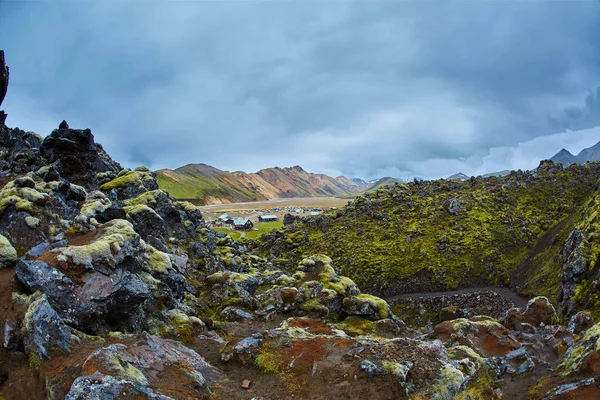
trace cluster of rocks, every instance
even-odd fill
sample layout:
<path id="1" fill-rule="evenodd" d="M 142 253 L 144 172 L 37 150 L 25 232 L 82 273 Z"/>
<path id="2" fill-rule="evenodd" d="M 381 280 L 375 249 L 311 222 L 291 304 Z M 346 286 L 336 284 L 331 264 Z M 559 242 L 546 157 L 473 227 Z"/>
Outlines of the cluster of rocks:
<path id="1" fill-rule="evenodd" d="M 175 338 L 184 341 L 213 328 L 213 319 L 198 317 L 209 307 L 219 310 L 222 318 L 227 321 L 269 317 L 277 313 L 327 316 L 331 313 L 364 317 L 371 320 L 391 318 L 396 325 L 402 325 L 382 299 L 362 294 L 351 280 L 339 275 L 325 255 L 306 258 L 294 274 L 282 271 L 263 259 L 249 254 L 244 246 L 207 227 L 198 208 L 189 203 L 177 201 L 158 188 L 154 174 L 146 168 L 125 169 L 111 159 L 95 141 L 90 131 L 72 129 L 64 122 L 45 139 L 34 134 L 6 128 L 0 145 L 7 150 L 2 161 L 7 182 L 0 191 L 0 259 L 2 269 L 9 271 L 9 286 L 13 292 L 2 316 L 0 339 L 5 349 L 15 352 L 24 351 L 34 368 L 45 361 L 89 350 L 89 343 L 116 332 L 132 333 L 132 338 L 110 340 L 114 344 L 100 348 L 90 355 L 67 393 L 61 391 L 64 381 L 50 386 L 54 397 L 104 399 L 112 393 L 126 393 L 147 398 L 166 398 L 159 380 L 151 371 L 165 357 L 181 364 L 200 394 L 221 377 L 196 353 L 177 342 L 166 342 L 158 336 Z M 147 347 L 131 347 L 131 343 L 140 340 L 143 331 Z M 139 353 L 158 353 L 160 359 L 144 360 Z M 201 292 L 205 284 L 209 290 L 207 297 Z M 48 375 L 46 379 L 50 382 L 59 378 Z"/>
<path id="2" fill-rule="evenodd" d="M 480 291 L 482 292 L 460 293 L 447 295 L 443 295 L 419 297 L 394 297 L 388 299 L 388 303 L 393 306 L 397 306 L 411 316 L 411 324 L 414 326 L 424 326 L 430 323 L 434 323 L 459 318 L 468 318 L 477 315 L 486 315 L 498 319 L 505 315 L 508 310 L 514 306 L 513 301 L 507 297 L 494 291 Z"/>
<path id="3" fill-rule="evenodd" d="M 272 313 L 279 312 L 309 313 L 325 317 L 331 314 L 346 316 L 357 316 L 370 320 L 376 320 L 389 318 L 402 325 L 401 321 L 392 313 L 388 304 L 380 298 L 361 293 L 356 284 L 348 278 L 339 275 L 332 265 L 329 256 L 318 255 L 303 259 L 294 274 L 272 267 L 263 270 L 252 268 L 248 273 L 218 272 L 208 276 L 206 281 L 211 287 L 211 303 L 231 306 L 222 312 L 226 319 L 233 320 L 245 319 L 257 317 L 266 318 Z M 235 307 L 240 307 L 253 311 L 255 315 Z"/>

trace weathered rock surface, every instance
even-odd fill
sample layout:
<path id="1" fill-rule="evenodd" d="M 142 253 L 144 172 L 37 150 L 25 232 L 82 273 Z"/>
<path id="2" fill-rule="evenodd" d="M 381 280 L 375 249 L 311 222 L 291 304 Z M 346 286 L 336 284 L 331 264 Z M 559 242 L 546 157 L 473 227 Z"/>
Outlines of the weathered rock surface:
<path id="1" fill-rule="evenodd" d="M 4 236 L 0 235 L 0 269 L 13 266 L 18 260 L 17 253 L 13 246 L 10 243 Z"/>
<path id="2" fill-rule="evenodd" d="M 34 354 L 38 357 L 48 357 L 49 348 L 60 349 L 70 353 L 70 331 L 63 321 L 49 303 L 43 295 L 33 295 L 27 300 L 29 304 L 25 315 L 22 324 L 25 351 L 29 354 Z"/>
<path id="3" fill-rule="evenodd" d="M 556 315 L 555 307 L 550 303 L 546 297 L 537 297 L 530 300 L 524 309 L 513 308 L 508 311 L 502 322 L 506 326 L 511 329 L 520 329 L 522 324 L 528 324 L 534 327 L 538 327 L 542 324 L 549 324 Z"/>
<path id="4" fill-rule="evenodd" d="M 47 159 L 49 163 L 53 164 L 59 172 L 61 176 L 73 183 L 87 187 L 95 187 L 99 184 L 95 173 L 104 173 L 109 172 L 118 173 L 122 168 L 119 164 L 114 161 L 106 154 L 101 146 L 95 143 L 93 135 L 89 129 L 80 130 L 74 129 L 56 129 L 44 140 L 40 148 L 41 155 Z"/>

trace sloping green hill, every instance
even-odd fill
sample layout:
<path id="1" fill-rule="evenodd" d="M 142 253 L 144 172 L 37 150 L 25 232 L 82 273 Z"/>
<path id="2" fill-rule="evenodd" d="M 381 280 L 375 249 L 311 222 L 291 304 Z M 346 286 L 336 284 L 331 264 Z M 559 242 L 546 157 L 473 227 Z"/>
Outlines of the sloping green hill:
<path id="1" fill-rule="evenodd" d="M 309 173 L 298 166 L 287 168 L 269 168 L 261 170 L 256 173 L 234 172 L 224 171 L 205 164 L 189 164 L 175 170 L 162 169 L 156 172 L 159 187 L 178 199 L 191 200 L 200 204 L 214 204 L 268 200 L 277 198 L 341 196 L 346 194 L 359 192 L 363 189 L 363 185 L 342 176 L 335 178 L 322 174 Z"/>
<path id="2" fill-rule="evenodd" d="M 192 174 L 184 172 L 173 173 L 173 171 L 167 170 L 160 170 L 156 172 L 157 182 L 160 188 L 166 191 L 174 197 L 180 199 L 199 200 L 200 203 L 204 203 L 206 199 L 226 199 L 230 201 L 247 201 L 252 198 L 252 192 L 227 185 L 216 179 L 200 174 Z"/>

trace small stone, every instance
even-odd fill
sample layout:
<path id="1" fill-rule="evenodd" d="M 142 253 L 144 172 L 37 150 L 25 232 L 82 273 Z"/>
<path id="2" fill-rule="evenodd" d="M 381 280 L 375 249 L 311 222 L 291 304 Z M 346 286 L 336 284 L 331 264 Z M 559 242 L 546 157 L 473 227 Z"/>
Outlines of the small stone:
<path id="1" fill-rule="evenodd" d="M 251 384 L 251 381 L 247 379 L 243 380 L 241 387 L 245 389 L 249 389 Z"/>
<path id="2" fill-rule="evenodd" d="M 25 221 L 29 228 L 34 229 L 35 229 L 39 226 L 41 222 L 40 219 L 39 219 L 35 217 L 29 216 L 25 218 Z"/>
<path id="3" fill-rule="evenodd" d="M 368 378 L 371 379 L 377 375 L 383 375 L 385 374 L 385 370 L 383 368 L 368 360 L 363 360 L 360 364 L 360 369 L 367 374 Z"/>

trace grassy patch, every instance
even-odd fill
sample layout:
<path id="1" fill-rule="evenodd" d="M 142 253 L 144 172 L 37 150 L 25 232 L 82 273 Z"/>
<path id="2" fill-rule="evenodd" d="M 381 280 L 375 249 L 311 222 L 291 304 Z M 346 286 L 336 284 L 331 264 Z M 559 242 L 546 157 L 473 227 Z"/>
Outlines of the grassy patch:
<path id="1" fill-rule="evenodd" d="M 253 227 L 257 230 L 247 231 L 245 236 L 250 239 L 256 239 L 265 233 L 267 233 L 274 229 L 280 229 L 283 225 L 283 221 L 276 221 L 272 222 L 255 222 Z"/>
<path id="2" fill-rule="evenodd" d="M 234 201 L 251 201 L 255 199 L 254 194 L 245 189 L 238 188 L 222 183 L 218 179 L 205 176 L 199 173 L 182 173 L 166 170 L 156 171 L 156 179 L 160 189 L 167 191 L 170 195 L 178 199 L 197 200 L 202 203 L 209 197 L 227 199 Z"/>
<path id="3" fill-rule="evenodd" d="M 229 229 L 224 227 L 215 227 L 214 230 L 218 232 L 224 233 L 230 236 L 233 240 L 238 241 L 241 237 L 241 233 L 240 231 L 232 230 Z"/>

